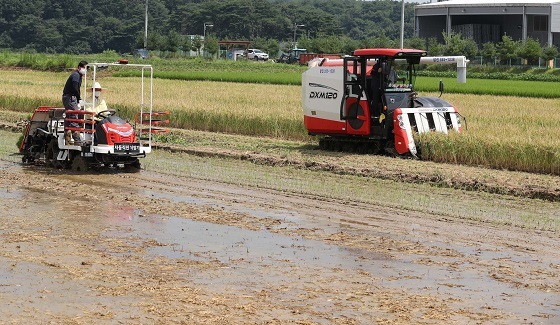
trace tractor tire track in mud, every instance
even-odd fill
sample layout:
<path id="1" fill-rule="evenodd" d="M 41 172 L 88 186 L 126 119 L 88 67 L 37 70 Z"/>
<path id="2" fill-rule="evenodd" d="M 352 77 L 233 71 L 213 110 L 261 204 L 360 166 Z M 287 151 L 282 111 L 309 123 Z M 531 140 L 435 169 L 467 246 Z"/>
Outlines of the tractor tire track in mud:
<path id="1" fill-rule="evenodd" d="M 405 170 L 397 171 L 374 166 L 362 167 L 344 166 L 334 162 L 305 161 L 278 157 L 259 153 L 251 153 L 228 150 L 219 150 L 203 148 L 191 148 L 159 143 L 155 143 L 154 148 L 172 152 L 185 153 L 202 157 L 216 157 L 246 160 L 258 164 L 274 166 L 290 166 L 308 170 L 325 171 L 343 175 L 352 175 L 376 178 L 416 184 L 431 184 L 438 187 L 442 187 L 507 195 L 552 201 L 560 201 L 560 182 L 551 186 L 543 185 L 526 178 L 518 184 L 517 179 L 497 180 L 484 179 L 467 172 L 450 176 L 439 173 L 409 173 Z"/>

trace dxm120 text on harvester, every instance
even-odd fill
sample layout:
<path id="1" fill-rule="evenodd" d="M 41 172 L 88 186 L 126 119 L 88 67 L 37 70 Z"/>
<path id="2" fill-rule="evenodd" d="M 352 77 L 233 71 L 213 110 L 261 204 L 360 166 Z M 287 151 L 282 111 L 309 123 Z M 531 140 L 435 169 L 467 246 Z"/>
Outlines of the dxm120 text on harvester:
<path id="1" fill-rule="evenodd" d="M 414 133 L 461 131 L 461 117 L 458 111 L 453 105 L 438 97 L 420 97 L 414 90 L 415 68 L 419 63 L 457 64 L 460 83 L 466 81 L 466 60 L 462 57 L 428 58 L 425 51 L 413 49 L 357 49 L 352 55 L 339 60 L 315 59 L 302 77 L 302 96 L 305 126 L 309 134 L 319 136 L 319 144 L 322 149 L 350 151 L 365 153 L 384 153 L 416 157 L 418 152 L 414 139 Z M 403 72 L 400 77 L 396 71 Z M 440 90 L 444 90 L 441 82 Z"/>

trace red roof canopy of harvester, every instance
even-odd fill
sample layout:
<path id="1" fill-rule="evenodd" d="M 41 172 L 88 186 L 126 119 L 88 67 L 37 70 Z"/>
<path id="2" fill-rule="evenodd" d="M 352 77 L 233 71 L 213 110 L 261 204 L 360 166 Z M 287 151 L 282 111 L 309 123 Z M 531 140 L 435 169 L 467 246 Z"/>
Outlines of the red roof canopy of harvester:
<path id="1" fill-rule="evenodd" d="M 353 56 L 367 56 L 376 57 L 385 56 L 398 58 L 401 56 L 405 57 L 408 56 L 426 56 L 427 52 L 423 50 L 413 49 L 403 49 L 381 48 L 374 48 L 372 49 L 358 49 L 353 52 Z"/>

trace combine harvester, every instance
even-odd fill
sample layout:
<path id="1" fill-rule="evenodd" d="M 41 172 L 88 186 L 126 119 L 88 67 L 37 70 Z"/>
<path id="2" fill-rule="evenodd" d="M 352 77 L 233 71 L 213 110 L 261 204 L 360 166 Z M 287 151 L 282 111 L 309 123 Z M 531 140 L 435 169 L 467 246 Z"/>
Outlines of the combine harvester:
<path id="1" fill-rule="evenodd" d="M 320 136 L 319 143 L 321 149 L 339 151 L 353 151 L 363 153 L 386 153 L 397 155 L 418 157 L 418 151 L 414 139 L 413 133 L 461 131 L 461 116 L 455 107 L 439 97 L 419 97 L 414 90 L 415 68 L 416 64 L 457 64 L 459 82 L 466 82 L 466 57 L 427 57 L 426 51 L 413 49 L 357 49 L 352 55 L 339 60 L 317 59 L 310 61 L 309 68 L 302 76 L 302 96 L 305 127 L 310 135 Z M 406 75 L 399 77 L 395 71 L 406 71 Z M 443 84 L 440 80 L 440 92 L 443 92 Z"/>
<path id="2" fill-rule="evenodd" d="M 44 162 L 48 167 L 63 168 L 70 168 L 75 171 L 84 171 L 91 167 L 99 167 L 103 166 L 124 168 L 129 171 L 136 171 L 140 170 L 139 158 L 145 157 L 152 149 L 152 134 L 162 129 L 151 127 L 156 124 L 159 119 L 153 117 L 160 116 L 163 112 L 153 112 L 152 107 L 153 77 L 153 69 L 151 65 L 128 64 L 126 60 L 121 63 L 94 63 L 88 65 L 89 70 L 84 77 L 82 94 L 89 94 L 81 104 L 82 110 L 67 111 L 62 107 L 41 106 L 36 108 L 26 128 L 19 152 L 23 155 L 22 160 L 24 164 L 32 164 Z M 112 66 L 116 66 L 139 69 L 143 72 L 139 87 L 140 103 L 136 121 L 134 126 L 117 115 L 115 110 L 109 109 L 96 113 L 90 109 L 97 106 L 94 89 L 96 82 L 98 70 L 108 68 Z M 66 131 L 79 132 L 82 141 L 68 142 L 65 138 Z M 77 123 L 78 127 L 67 126 L 64 121 Z M 66 114 L 78 116 L 70 119 Z M 88 80 L 88 72 L 93 73 Z"/>

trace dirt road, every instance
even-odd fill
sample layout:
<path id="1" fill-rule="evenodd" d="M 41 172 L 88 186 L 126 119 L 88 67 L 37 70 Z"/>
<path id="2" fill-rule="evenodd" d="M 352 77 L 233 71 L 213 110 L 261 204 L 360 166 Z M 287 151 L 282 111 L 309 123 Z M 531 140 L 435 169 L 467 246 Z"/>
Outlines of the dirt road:
<path id="1" fill-rule="evenodd" d="M 560 277 L 559 203 L 388 181 L 280 166 L 255 167 L 252 162 L 202 157 L 185 154 L 155 153 L 138 175 L 109 171 L 79 174 L 36 166 L 26 167 L 9 159 L 0 160 L 0 206 L 3 223 L 0 232 L 0 286 L 2 323 L 101 323 L 310 324 L 426 323 L 431 324 L 556 324 L 560 322 Z"/>

